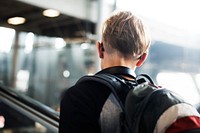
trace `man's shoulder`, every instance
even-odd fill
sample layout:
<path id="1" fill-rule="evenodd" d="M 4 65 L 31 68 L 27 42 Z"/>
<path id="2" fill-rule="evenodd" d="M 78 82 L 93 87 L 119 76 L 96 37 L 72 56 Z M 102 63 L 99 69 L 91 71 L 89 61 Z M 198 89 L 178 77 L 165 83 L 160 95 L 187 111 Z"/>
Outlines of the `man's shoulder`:
<path id="1" fill-rule="evenodd" d="M 97 88 L 95 89 L 100 88 L 106 88 L 108 87 L 104 84 L 103 84 L 97 80 L 92 80 L 93 76 L 83 76 L 85 77 L 81 77 L 71 88 L 74 88 L 72 89 L 77 88 L 90 88 L 92 89 Z"/>
<path id="2" fill-rule="evenodd" d="M 85 80 L 80 82 L 80 79 L 81 81 L 84 77 L 85 79 L 85 77 L 86 76 L 82 77 L 72 86 L 68 89 L 67 90 L 66 92 L 69 93 L 86 93 L 90 94 L 90 93 L 94 94 L 97 93 L 97 94 L 99 93 L 110 92 L 110 89 L 104 84 L 103 84 L 100 82 L 92 80 Z M 91 78 L 93 77 L 91 76 L 90 76 Z"/>
<path id="3" fill-rule="evenodd" d="M 75 85 L 81 85 L 79 84 L 83 85 L 86 84 L 90 86 L 98 84 L 102 84 L 101 83 L 97 81 L 99 80 L 91 80 L 95 78 L 93 77 L 97 77 L 94 75 L 86 76 L 88 75 L 81 77 L 76 83 Z M 89 85 L 89 83 L 90 83 L 90 84 Z"/>

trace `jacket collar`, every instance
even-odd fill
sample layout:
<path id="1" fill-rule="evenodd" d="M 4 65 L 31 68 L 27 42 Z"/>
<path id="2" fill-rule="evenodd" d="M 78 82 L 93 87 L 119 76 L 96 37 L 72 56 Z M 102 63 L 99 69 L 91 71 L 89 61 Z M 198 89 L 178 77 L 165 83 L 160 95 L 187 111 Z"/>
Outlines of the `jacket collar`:
<path id="1" fill-rule="evenodd" d="M 127 67 L 123 66 L 113 66 L 115 67 L 111 67 L 104 69 L 103 69 L 95 74 L 107 74 L 120 75 L 127 76 L 131 78 L 134 78 L 135 80 L 135 72 L 131 69 Z"/>

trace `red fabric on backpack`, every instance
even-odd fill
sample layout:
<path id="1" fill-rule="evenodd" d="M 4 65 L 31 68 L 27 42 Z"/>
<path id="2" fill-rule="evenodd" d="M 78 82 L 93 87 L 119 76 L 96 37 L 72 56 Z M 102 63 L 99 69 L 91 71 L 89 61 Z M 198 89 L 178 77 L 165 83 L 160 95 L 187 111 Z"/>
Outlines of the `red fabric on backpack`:
<path id="1" fill-rule="evenodd" d="M 184 117 L 176 120 L 166 131 L 165 133 L 176 133 L 189 130 L 193 129 L 197 129 L 200 128 L 200 118 L 196 116 L 187 116 L 189 117 Z"/>

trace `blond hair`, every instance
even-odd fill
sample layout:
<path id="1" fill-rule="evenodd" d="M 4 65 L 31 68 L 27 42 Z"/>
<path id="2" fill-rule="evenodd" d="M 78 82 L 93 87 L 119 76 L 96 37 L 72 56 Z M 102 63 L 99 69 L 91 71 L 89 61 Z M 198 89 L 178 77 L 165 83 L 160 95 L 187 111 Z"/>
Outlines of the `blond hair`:
<path id="1" fill-rule="evenodd" d="M 105 45 L 108 45 L 108 49 L 110 47 L 120 52 L 122 56 L 124 56 L 126 58 L 136 58 L 140 57 L 143 53 L 147 52 L 147 50 L 150 44 L 150 39 L 145 27 L 141 20 L 130 12 L 128 11 L 120 11 L 114 14 L 106 20 L 103 26 L 102 37 L 103 37 L 102 40 Z"/>

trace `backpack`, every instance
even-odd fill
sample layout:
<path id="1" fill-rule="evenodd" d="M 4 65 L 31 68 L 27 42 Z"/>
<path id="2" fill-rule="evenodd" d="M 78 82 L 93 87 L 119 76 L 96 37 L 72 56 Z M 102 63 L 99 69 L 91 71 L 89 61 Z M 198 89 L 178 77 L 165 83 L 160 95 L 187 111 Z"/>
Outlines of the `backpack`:
<path id="1" fill-rule="evenodd" d="M 123 133 L 159 133 L 163 132 L 164 133 L 167 129 L 173 123 L 168 123 L 165 125 L 160 124 L 159 120 L 163 113 L 171 107 L 177 105 L 181 105 L 183 104 L 192 108 L 192 114 L 186 114 L 189 115 L 196 116 L 198 120 L 199 125 L 195 125 L 190 128 L 190 127 L 182 129 L 178 131 L 184 131 L 184 133 L 194 132 L 200 132 L 200 116 L 193 106 L 188 103 L 181 97 L 177 94 L 169 90 L 155 85 L 152 79 L 148 75 L 142 74 L 135 78 L 134 82 L 128 82 L 119 76 L 107 73 L 97 73 L 96 75 L 90 76 L 85 76 L 78 82 L 82 81 L 93 80 L 91 81 L 99 82 L 107 86 L 111 91 L 115 99 L 114 102 L 121 110 L 119 117 L 119 124 L 120 128 L 116 131 L 112 132 Z M 125 88 L 126 91 L 128 87 L 128 91 L 124 101 L 121 99 L 120 94 Z M 177 116 L 178 118 L 183 116 Z M 109 117 L 112 118 L 112 116 Z"/>

